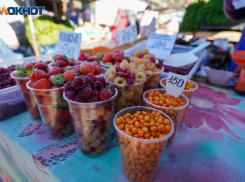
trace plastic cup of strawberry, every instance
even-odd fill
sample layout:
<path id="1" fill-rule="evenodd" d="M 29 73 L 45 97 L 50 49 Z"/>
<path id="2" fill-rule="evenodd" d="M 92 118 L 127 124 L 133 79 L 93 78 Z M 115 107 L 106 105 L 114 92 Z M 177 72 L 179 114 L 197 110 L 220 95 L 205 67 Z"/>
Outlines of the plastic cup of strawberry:
<path id="1" fill-rule="evenodd" d="M 107 150 L 109 146 L 109 138 L 112 121 L 113 112 L 115 99 L 118 92 L 116 88 L 105 81 L 105 79 L 101 77 L 94 77 L 91 73 L 88 76 L 77 78 L 72 82 L 68 83 L 65 87 L 65 91 L 63 94 L 64 99 L 68 102 L 69 108 L 73 117 L 77 139 L 78 139 L 78 147 L 86 156 L 91 157 L 96 157 L 104 154 Z"/>
<path id="2" fill-rule="evenodd" d="M 47 132 L 51 138 L 59 139 L 64 138 L 70 135 L 74 132 L 74 127 L 72 118 L 70 113 L 69 110 L 67 102 L 64 100 L 63 95 L 64 87 L 65 86 L 52 89 L 35 89 L 33 88 L 33 84 L 30 79 L 27 84 L 27 88 L 31 91 L 39 108 L 42 120 L 45 126 Z"/>
<path id="3" fill-rule="evenodd" d="M 23 78 L 17 77 L 17 71 L 13 71 L 15 72 L 11 73 L 11 78 L 13 78 L 16 82 L 18 86 L 21 91 L 25 101 L 25 103 L 29 111 L 30 115 L 32 118 L 33 119 L 37 119 L 37 121 L 40 121 L 40 114 L 38 108 L 38 107 L 31 92 L 26 86 L 26 84 L 30 79 L 29 77 L 25 77 Z"/>

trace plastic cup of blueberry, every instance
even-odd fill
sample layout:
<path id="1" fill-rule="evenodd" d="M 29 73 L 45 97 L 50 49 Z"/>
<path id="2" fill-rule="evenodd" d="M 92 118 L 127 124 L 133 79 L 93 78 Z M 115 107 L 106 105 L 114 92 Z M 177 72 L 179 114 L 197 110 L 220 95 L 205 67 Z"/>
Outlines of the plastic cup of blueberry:
<path id="1" fill-rule="evenodd" d="M 116 87 L 110 84 L 102 77 L 95 77 L 89 74 L 87 76 L 81 77 L 76 78 L 73 82 L 69 82 L 65 87 L 65 91 L 63 94 L 64 99 L 68 102 L 70 112 L 73 118 L 77 138 L 78 142 L 78 147 L 82 152 L 82 153 L 88 157 L 97 157 L 102 155 L 108 151 L 109 145 L 109 141 L 110 131 L 112 123 L 112 119 L 115 99 L 118 93 Z"/>

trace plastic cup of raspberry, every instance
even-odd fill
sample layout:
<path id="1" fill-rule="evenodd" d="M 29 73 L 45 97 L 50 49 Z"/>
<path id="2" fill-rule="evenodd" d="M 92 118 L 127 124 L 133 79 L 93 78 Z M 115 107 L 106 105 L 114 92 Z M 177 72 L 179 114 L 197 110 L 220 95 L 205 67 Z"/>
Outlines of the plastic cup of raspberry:
<path id="1" fill-rule="evenodd" d="M 63 98 L 64 87 L 65 86 L 51 89 L 35 89 L 33 88 L 33 84 L 30 79 L 30 81 L 28 81 L 26 85 L 27 87 L 31 92 L 35 100 L 40 112 L 43 123 L 45 127 L 46 131 L 50 138 L 59 139 L 61 139 L 70 136 L 74 131 L 74 126 L 72 117 L 69 111 L 68 103 Z"/>
<path id="2" fill-rule="evenodd" d="M 31 117 L 34 121 L 36 121 L 40 122 L 41 120 L 40 114 L 38 108 L 38 107 L 31 92 L 26 86 L 26 84 L 30 79 L 29 77 L 25 77 L 21 78 L 22 77 L 17 77 L 17 73 L 16 71 L 12 73 L 11 74 L 11 78 L 13 78 L 17 84 L 22 93 L 23 97 L 24 97 L 25 103 L 27 107 Z"/>
<path id="3" fill-rule="evenodd" d="M 64 99 L 68 102 L 69 108 L 72 115 L 75 127 L 76 134 L 78 142 L 78 147 L 85 156 L 92 157 L 97 157 L 102 155 L 108 151 L 109 145 L 109 138 L 112 124 L 114 104 L 118 91 L 115 86 L 111 85 L 102 77 L 95 77 L 91 74 L 84 77 L 77 78 L 72 82 L 68 83 L 65 87 L 65 91 L 63 94 Z"/>

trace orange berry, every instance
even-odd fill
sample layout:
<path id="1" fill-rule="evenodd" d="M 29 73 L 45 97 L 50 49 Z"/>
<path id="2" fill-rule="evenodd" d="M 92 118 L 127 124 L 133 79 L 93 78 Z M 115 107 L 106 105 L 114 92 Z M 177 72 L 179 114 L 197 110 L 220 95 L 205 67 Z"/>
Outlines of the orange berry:
<path id="1" fill-rule="evenodd" d="M 169 125 L 170 123 L 171 122 L 167 119 L 166 118 L 163 122 L 164 125 Z"/>
<path id="2" fill-rule="evenodd" d="M 124 130 L 125 128 L 124 124 L 121 124 L 121 126 L 120 124 L 118 128 L 121 130 Z"/>
<path id="3" fill-rule="evenodd" d="M 149 130 L 147 129 L 149 128 L 143 127 L 142 130 L 144 133 L 148 133 Z"/>
<path id="4" fill-rule="evenodd" d="M 144 136 L 144 132 L 143 131 L 139 131 L 138 133 L 140 137 Z"/>
<path id="5" fill-rule="evenodd" d="M 117 118 L 116 120 L 116 124 L 119 125 L 122 123 L 120 118 Z"/>
<path id="6" fill-rule="evenodd" d="M 166 125 L 165 127 L 165 131 L 170 132 L 171 130 L 171 126 L 170 125 Z"/>
<path id="7" fill-rule="evenodd" d="M 135 127 L 138 128 L 141 126 L 139 122 L 137 120 L 134 124 Z"/>
<path id="8" fill-rule="evenodd" d="M 134 134 L 137 134 L 138 132 L 137 128 L 133 127 L 135 128 L 132 128 L 131 132 Z"/>

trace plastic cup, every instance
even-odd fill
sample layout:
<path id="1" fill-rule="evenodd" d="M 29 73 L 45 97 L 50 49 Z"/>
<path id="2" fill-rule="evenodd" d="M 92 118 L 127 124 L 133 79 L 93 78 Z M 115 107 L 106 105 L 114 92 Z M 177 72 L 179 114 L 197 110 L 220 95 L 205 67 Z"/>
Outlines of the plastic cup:
<path id="1" fill-rule="evenodd" d="M 148 73 L 146 75 L 146 81 L 144 85 L 144 92 L 148 90 L 153 89 L 158 87 L 159 79 L 160 81 L 161 73 L 164 71 L 162 70 L 158 72 Z"/>
<path id="2" fill-rule="evenodd" d="M 164 89 L 151 89 L 153 90 L 149 90 L 145 92 L 144 91 L 143 97 L 144 103 L 145 101 L 145 106 L 154 108 L 165 113 L 166 114 L 171 118 L 174 124 L 174 131 L 173 135 L 169 138 L 168 143 L 168 145 L 170 145 L 174 138 L 178 127 L 180 123 L 184 112 L 186 107 L 188 106 L 189 102 L 188 98 L 182 94 L 177 98 L 181 99 L 185 104 L 185 105 L 181 107 L 165 107 L 153 104 L 146 100 L 146 97 L 150 91 L 154 90 L 158 90 L 162 94 L 166 93 L 166 90 Z"/>
<path id="3" fill-rule="evenodd" d="M 187 107 L 186 107 L 182 118 L 182 122 L 184 120 L 186 116 L 186 112 L 188 111 L 189 106 L 191 102 L 191 100 L 193 96 L 195 91 L 197 90 L 198 86 L 196 83 L 190 80 L 187 80 L 190 82 L 194 84 L 195 86 L 195 88 L 190 90 L 185 90 L 181 93 L 184 95 L 189 99 L 189 103 Z M 160 80 L 160 84 L 163 89 L 166 89 L 166 86 L 163 84 L 161 83 L 167 79 L 168 78 L 164 78 Z"/>
<path id="4" fill-rule="evenodd" d="M 103 67 L 101 67 L 101 73 L 100 74 L 96 74 L 93 76 L 97 77 L 101 77 L 105 78 L 107 71 L 107 69 Z"/>
<path id="5" fill-rule="evenodd" d="M 11 75 L 12 78 L 15 79 L 16 82 L 19 88 L 22 92 L 22 94 L 24 98 L 26 105 L 29 111 L 30 115 L 32 118 L 32 119 L 40 121 L 40 114 L 38 108 L 38 107 L 30 90 L 26 87 L 26 83 L 31 79 L 29 78 L 22 78 L 16 77 L 14 76 L 16 72 L 13 72 Z"/>
<path id="6" fill-rule="evenodd" d="M 60 72 L 63 73 L 68 70 L 72 70 L 76 68 L 80 68 L 79 67 L 82 63 L 82 61 L 80 65 L 73 66 L 61 67 L 58 68 L 62 71 Z M 48 66 L 49 68 L 53 68 L 54 67 L 50 65 L 52 64 L 51 62 Z"/>
<path id="7" fill-rule="evenodd" d="M 78 147 L 86 156 L 91 157 L 97 157 L 102 155 L 108 151 L 109 145 L 109 139 L 113 112 L 115 99 L 118 92 L 116 88 L 116 92 L 114 96 L 107 100 L 98 102 L 90 103 L 82 103 L 70 100 L 65 96 L 65 91 L 63 94 L 64 99 L 68 102 L 70 111 L 72 115 L 75 127 L 76 134 L 78 142 Z"/>
<path id="8" fill-rule="evenodd" d="M 74 132 L 74 127 L 72 117 L 69 111 L 68 104 L 64 99 L 63 97 L 64 87 L 57 88 L 53 89 L 36 89 L 32 88 L 33 84 L 30 80 L 29 82 L 28 80 L 27 87 L 32 93 L 38 106 L 41 116 L 43 122 L 45 126 L 47 132 L 51 138 L 57 139 L 61 139 L 66 137 L 70 135 Z"/>
<path id="9" fill-rule="evenodd" d="M 144 84 L 146 80 L 142 81 L 144 82 L 136 83 L 131 85 L 123 84 L 117 84 L 110 82 L 111 84 L 115 85 L 118 90 L 118 96 L 116 97 L 115 106 L 115 111 L 117 112 L 123 109 L 128 107 L 139 106 L 140 104 L 141 96 L 142 96 Z"/>
<path id="10" fill-rule="evenodd" d="M 173 122 L 170 117 L 162 112 L 152 108 L 141 106 L 133 107 L 124 109 L 117 113 L 114 118 L 113 124 L 117 132 L 118 139 L 118 143 L 120 150 L 122 163 L 123 165 L 123 169 L 125 177 L 132 181 L 152 181 L 154 178 L 157 171 L 157 167 L 160 161 L 161 156 L 166 146 L 168 140 L 174 132 L 174 126 Z M 127 135 L 120 130 L 118 128 L 116 124 L 116 118 L 121 117 L 127 113 L 134 114 L 138 111 L 144 111 L 149 112 L 156 111 L 161 113 L 163 117 L 169 119 L 172 129 L 169 134 L 164 137 L 157 139 L 140 139 Z"/>

